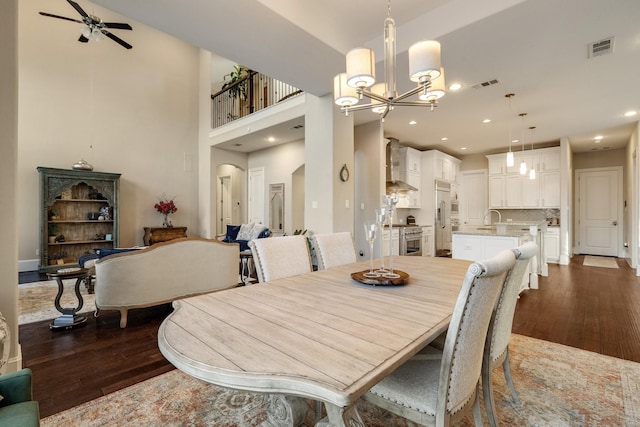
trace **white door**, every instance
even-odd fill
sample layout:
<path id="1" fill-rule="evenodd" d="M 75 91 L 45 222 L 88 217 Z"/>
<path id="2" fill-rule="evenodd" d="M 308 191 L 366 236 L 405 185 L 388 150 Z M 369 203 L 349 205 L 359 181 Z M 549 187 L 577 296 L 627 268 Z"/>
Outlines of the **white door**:
<path id="1" fill-rule="evenodd" d="M 231 176 L 219 177 L 219 183 L 220 185 L 218 195 L 219 193 L 219 224 L 218 235 L 223 235 L 226 231 L 226 226 L 232 224 L 232 191 Z"/>
<path id="2" fill-rule="evenodd" d="M 578 210 L 579 218 L 578 223 L 579 233 L 578 252 L 582 254 L 609 256 L 618 256 L 618 251 L 621 226 L 620 222 L 621 186 L 620 182 L 621 176 L 621 168 L 613 168 L 609 169 L 577 170 L 579 195 L 578 202 Z"/>
<path id="3" fill-rule="evenodd" d="M 248 207 L 248 223 L 257 223 L 264 224 L 265 198 L 264 168 L 249 169 L 249 189 L 248 196 L 249 194 Z"/>
<path id="4" fill-rule="evenodd" d="M 487 178 L 486 171 L 466 171 L 462 173 L 462 184 L 460 202 L 461 218 L 463 225 L 482 225 L 485 212 L 487 208 Z"/>

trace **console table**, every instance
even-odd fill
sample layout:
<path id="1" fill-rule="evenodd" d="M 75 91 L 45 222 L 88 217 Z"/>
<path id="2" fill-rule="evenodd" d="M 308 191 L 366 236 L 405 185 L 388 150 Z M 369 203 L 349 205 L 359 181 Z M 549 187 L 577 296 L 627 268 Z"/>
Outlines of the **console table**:
<path id="1" fill-rule="evenodd" d="M 144 234 L 143 241 L 146 246 L 149 246 L 154 244 L 179 238 L 187 237 L 186 231 L 188 227 L 144 227 Z"/>

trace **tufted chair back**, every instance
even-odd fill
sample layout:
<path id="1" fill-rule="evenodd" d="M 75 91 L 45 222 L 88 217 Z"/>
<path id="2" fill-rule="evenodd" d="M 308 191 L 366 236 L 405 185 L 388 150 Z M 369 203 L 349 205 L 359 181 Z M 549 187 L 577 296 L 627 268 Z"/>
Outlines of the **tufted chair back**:
<path id="1" fill-rule="evenodd" d="M 353 263 L 357 262 L 355 247 L 351 233 L 347 232 L 336 232 L 338 233 L 316 234 L 312 235 L 313 246 L 315 250 L 319 269 L 325 269 L 341 265 Z"/>
<path id="2" fill-rule="evenodd" d="M 257 239 L 252 241 L 251 249 L 254 263 L 258 277 L 259 282 L 264 282 L 311 272 L 312 268 L 308 245 L 307 238 L 301 235 L 293 235 L 291 236 L 275 237 L 264 239 Z"/>

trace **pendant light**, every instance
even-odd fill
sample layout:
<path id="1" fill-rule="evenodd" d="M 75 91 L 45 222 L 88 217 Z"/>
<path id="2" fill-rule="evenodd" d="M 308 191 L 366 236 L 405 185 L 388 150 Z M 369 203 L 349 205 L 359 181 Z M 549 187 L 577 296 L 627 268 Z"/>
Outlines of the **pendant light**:
<path id="1" fill-rule="evenodd" d="M 508 99 L 509 111 L 508 118 L 509 124 L 508 122 L 509 130 L 508 134 L 509 140 L 509 150 L 506 159 L 506 163 L 507 167 L 514 167 L 514 155 L 511 149 L 512 140 L 511 117 L 511 98 L 516 95 L 513 93 L 509 93 L 504 96 Z"/>
<path id="2" fill-rule="evenodd" d="M 536 178 L 536 170 L 533 164 L 529 172 L 529 179 L 531 180 L 535 180 Z M 533 145 L 533 138 L 529 138 L 531 139 L 531 147 L 532 155 L 534 150 Z M 535 126 L 530 126 L 529 129 L 532 133 L 535 128 Z"/>
<path id="3" fill-rule="evenodd" d="M 528 114 L 526 113 L 520 113 L 519 115 L 522 119 L 522 152 L 524 156 L 525 148 L 524 146 L 525 142 L 525 134 L 524 121 L 524 117 Z M 527 166 L 524 157 L 523 157 L 521 161 L 519 170 L 521 175 L 525 175 L 527 172 Z"/>

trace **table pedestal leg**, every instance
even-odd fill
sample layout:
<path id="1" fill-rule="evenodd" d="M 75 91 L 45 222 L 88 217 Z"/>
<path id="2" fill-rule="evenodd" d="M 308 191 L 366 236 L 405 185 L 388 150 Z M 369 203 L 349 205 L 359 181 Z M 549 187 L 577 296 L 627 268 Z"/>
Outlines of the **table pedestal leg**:
<path id="1" fill-rule="evenodd" d="M 268 394 L 267 408 L 268 424 L 263 422 L 263 426 L 286 427 L 296 427 L 302 424 L 308 409 L 308 406 L 305 399 L 294 396 L 288 396 L 280 394 Z"/>
<path id="2" fill-rule="evenodd" d="M 55 308 L 63 314 L 55 319 L 50 323 L 50 330 L 68 329 L 85 324 L 87 320 L 86 317 L 77 315 L 76 314 L 83 306 L 83 299 L 79 287 L 81 282 L 85 279 L 84 275 L 80 276 L 76 275 L 70 278 L 76 278 L 75 289 L 75 294 L 79 304 L 73 308 L 65 308 L 61 307 L 60 302 L 64 289 L 63 279 L 60 277 L 55 277 L 58 284 L 58 292 L 54 302 Z"/>
<path id="3" fill-rule="evenodd" d="M 328 418 L 325 418 L 316 423 L 315 427 L 366 427 L 362 420 L 357 411 L 355 404 L 347 408 L 339 407 L 335 405 L 326 403 L 325 405 L 327 412 Z"/>

